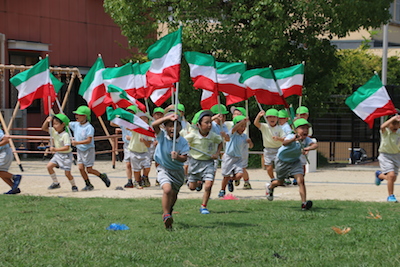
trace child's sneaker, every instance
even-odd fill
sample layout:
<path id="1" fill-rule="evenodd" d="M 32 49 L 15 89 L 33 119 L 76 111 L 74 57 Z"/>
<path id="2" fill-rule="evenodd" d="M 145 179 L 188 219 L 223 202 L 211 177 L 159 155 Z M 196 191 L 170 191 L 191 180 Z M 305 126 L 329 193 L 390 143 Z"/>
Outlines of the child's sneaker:
<path id="1" fill-rule="evenodd" d="M 101 180 L 105 183 L 106 187 L 110 187 L 111 182 L 110 181 L 106 173 L 104 173 L 100 174 L 100 176 Z"/>
<path id="2" fill-rule="evenodd" d="M 302 204 L 302 210 L 308 210 L 312 207 L 313 203 L 312 201 L 307 201 L 303 203 Z"/>
<path id="3" fill-rule="evenodd" d="M 202 206 L 200 209 L 200 213 L 203 214 L 209 214 L 210 213 L 208 209 L 207 208 Z"/>
<path id="4" fill-rule="evenodd" d="M 81 190 L 84 191 L 90 191 L 94 190 L 94 186 L 91 184 L 90 184 L 86 186 Z"/>
<path id="5" fill-rule="evenodd" d="M 16 190 L 19 186 L 22 176 L 20 175 L 14 175 L 12 176 L 13 182 L 12 190 Z"/>
<path id="6" fill-rule="evenodd" d="M 379 170 L 378 169 L 375 173 L 375 183 L 378 187 L 380 185 L 383 180 L 384 179 L 380 179 L 379 176 L 382 172 Z"/>
<path id="7" fill-rule="evenodd" d="M 159 184 L 158 180 L 155 181 L 155 186 L 160 186 L 160 182 Z"/>
<path id="8" fill-rule="evenodd" d="M 394 194 L 390 195 L 389 195 L 387 199 L 388 202 L 392 202 L 397 203 L 398 202 Z"/>
<path id="9" fill-rule="evenodd" d="M 150 181 L 149 180 L 148 176 L 144 176 L 144 175 L 141 177 L 143 182 L 143 187 L 150 187 L 151 185 Z"/>
<path id="10" fill-rule="evenodd" d="M 135 187 L 138 189 L 143 189 L 143 188 L 144 183 L 142 179 L 141 181 L 137 182 L 139 181 L 135 181 Z"/>
<path id="11" fill-rule="evenodd" d="M 168 230 L 172 230 L 173 219 L 171 215 L 172 214 L 164 214 L 163 217 L 163 221 L 166 229 Z"/>
<path id="12" fill-rule="evenodd" d="M 285 185 L 291 185 L 292 183 L 290 179 L 291 178 L 286 178 L 284 182 Z"/>
<path id="13" fill-rule="evenodd" d="M 269 201 L 273 201 L 274 197 L 273 196 L 274 189 L 272 189 L 271 190 L 270 185 L 268 182 L 266 185 L 266 194 L 267 198 Z"/>
<path id="14" fill-rule="evenodd" d="M 60 184 L 58 183 L 52 183 L 48 188 L 49 190 L 56 189 L 60 188 Z"/>
<path id="15" fill-rule="evenodd" d="M 228 183 L 227 187 L 228 185 L 228 190 L 229 192 L 233 192 L 234 190 L 233 180 L 229 180 Z"/>
<path id="16" fill-rule="evenodd" d="M 128 182 L 125 186 L 124 184 L 124 188 L 134 188 L 135 187 L 132 181 L 130 180 L 128 180 Z"/>
<path id="17" fill-rule="evenodd" d="M 78 192 L 78 190 L 77 186 L 72 186 L 72 191 L 74 192 Z"/>
<path id="18" fill-rule="evenodd" d="M 201 191 L 203 187 L 203 183 L 201 180 L 200 183 L 198 181 L 198 185 L 195 190 L 197 191 Z"/>
<path id="19" fill-rule="evenodd" d="M 220 190 L 218 196 L 219 198 L 223 198 L 224 197 L 226 193 L 225 190 Z"/>
<path id="20" fill-rule="evenodd" d="M 17 194 L 21 193 L 20 189 L 18 188 L 14 189 L 12 189 L 5 193 L 3 194 Z"/>
<path id="21" fill-rule="evenodd" d="M 235 180 L 234 184 L 235 186 L 239 186 L 240 184 L 240 180 Z"/>
<path id="22" fill-rule="evenodd" d="M 244 190 L 248 190 L 252 189 L 251 184 L 247 181 L 245 181 L 243 188 Z"/>
<path id="23" fill-rule="evenodd" d="M 294 185 L 298 185 L 296 178 L 295 180 L 294 178 L 292 184 Z"/>

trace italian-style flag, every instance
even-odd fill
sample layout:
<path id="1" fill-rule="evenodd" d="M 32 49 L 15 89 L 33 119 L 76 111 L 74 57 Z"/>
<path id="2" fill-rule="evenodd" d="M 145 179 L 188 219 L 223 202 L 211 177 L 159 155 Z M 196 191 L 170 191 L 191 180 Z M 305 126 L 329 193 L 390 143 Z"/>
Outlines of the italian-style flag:
<path id="1" fill-rule="evenodd" d="M 255 69 L 249 70 L 243 73 L 239 81 L 245 84 L 247 88 L 253 91 L 256 97 L 258 102 L 263 104 L 270 105 L 287 105 L 285 100 L 279 91 L 275 83 L 275 79 L 274 74 L 272 68 L 261 68 L 259 69 Z"/>
<path id="2" fill-rule="evenodd" d="M 172 88 L 161 88 L 153 90 L 150 96 L 150 98 L 152 101 L 156 106 L 160 106 L 173 95 L 171 93 L 176 91 L 175 87 L 170 87 Z"/>
<path id="3" fill-rule="evenodd" d="M 18 100 L 20 104 L 20 109 L 22 110 L 30 106 L 35 99 L 42 99 L 43 101 L 44 110 L 45 114 L 49 115 L 49 108 L 54 102 L 56 97 L 56 93 L 54 87 L 52 83 L 49 67 L 49 61 L 47 56 L 46 58 L 41 60 L 35 65 L 31 68 L 16 75 L 10 79 L 10 82 L 17 88 L 18 92 Z"/>
<path id="4" fill-rule="evenodd" d="M 303 64 L 300 64 L 286 68 L 275 70 L 274 71 L 275 76 L 280 88 L 282 91 L 283 95 L 285 98 L 291 95 L 297 95 L 301 96 L 302 95 L 302 91 L 304 78 L 304 66 Z"/>
<path id="5" fill-rule="evenodd" d="M 217 75 L 215 64 L 215 58 L 211 55 L 206 54 L 197 52 L 185 52 L 184 55 L 190 69 L 190 74 L 191 78 L 194 83 L 193 86 L 197 89 L 203 89 L 211 91 L 216 91 Z"/>
<path id="6" fill-rule="evenodd" d="M 85 99 L 88 104 L 89 108 L 97 115 L 95 116 L 101 116 L 105 112 L 107 107 L 112 103 L 111 99 L 107 96 L 106 91 L 106 86 L 105 86 L 102 74 L 105 69 L 103 61 L 101 57 L 98 57 L 97 59 L 85 77 L 80 86 L 79 93 Z"/>
<path id="7" fill-rule="evenodd" d="M 239 82 L 240 77 L 246 70 L 246 65 L 240 62 L 236 63 L 216 62 L 217 73 L 218 89 L 219 91 L 223 92 L 226 99 L 226 105 L 231 105 L 235 103 L 243 101 L 247 99 L 254 94 L 252 91 L 248 90 L 244 84 Z"/>
<path id="8" fill-rule="evenodd" d="M 107 111 L 107 116 L 108 120 L 119 126 L 123 126 L 128 129 L 150 137 L 155 137 L 155 133 L 154 131 L 150 126 L 150 125 L 145 122 L 139 117 L 121 108 L 114 109 L 108 106 Z"/>
<path id="9" fill-rule="evenodd" d="M 147 98 L 149 97 L 151 93 L 149 87 L 148 89 L 147 83 L 146 74 L 152 62 L 148 61 L 149 62 L 141 63 L 143 64 L 136 63 L 132 66 L 134 75 L 135 85 L 135 93 L 134 97 L 138 99 Z"/>
<path id="10" fill-rule="evenodd" d="M 152 62 L 150 67 L 146 74 L 147 78 L 147 83 L 150 87 L 159 88 L 169 88 L 175 83 L 179 81 L 180 70 L 182 51 L 182 27 L 178 30 L 165 36 L 152 45 L 147 49 L 148 57 Z"/>
<path id="11" fill-rule="evenodd" d="M 136 105 L 141 110 L 145 112 L 146 112 L 146 107 L 139 101 L 130 95 L 124 90 L 112 84 L 111 84 L 107 87 L 107 91 L 113 103 L 112 106 L 115 108 L 126 108 L 132 105 Z"/>
<path id="12" fill-rule="evenodd" d="M 200 104 L 201 104 L 202 109 L 207 110 L 207 109 L 211 109 L 211 107 L 217 104 L 218 104 L 218 91 L 216 91 L 202 90 L 201 100 Z"/>
<path id="13" fill-rule="evenodd" d="M 373 128 L 374 119 L 387 115 L 396 114 L 397 112 L 393 103 L 388 94 L 386 89 L 382 83 L 378 75 L 374 75 L 367 83 L 357 89 L 351 96 L 347 98 L 345 102 L 350 108 L 353 112 L 368 124 L 370 128 Z"/>
<path id="14" fill-rule="evenodd" d="M 105 86 L 108 87 L 109 85 L 113 85 L 126 91 L 129 95 L 134 96 L 135 94 L 135 75 L 134 75 L 132 63 L 128 63 L 124 65 L 119 67 L 111 68 L 107 68 L 102 72 L 102 76 L 104 81 Z"/>

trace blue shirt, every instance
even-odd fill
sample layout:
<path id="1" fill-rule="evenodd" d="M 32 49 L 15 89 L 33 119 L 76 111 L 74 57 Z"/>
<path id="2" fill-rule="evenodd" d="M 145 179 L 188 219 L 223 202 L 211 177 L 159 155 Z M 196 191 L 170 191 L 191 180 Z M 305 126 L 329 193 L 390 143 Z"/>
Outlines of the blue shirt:
<path id="1" fill-rule="evenodd" d="M 247 144 L 246 140 L 248 139 L 247 135 L 245 133 L 241 134 L 241 135 L 236 132 L 232 133 L 231 130 L 228 134 L 230 138 L 230 141 L 226 143 L 226 152 L 229 156 L 234 157 L 242 157 L 242 153 L 246 148 L 246 144 Z"/>
<path id="2" fill-rule="evenodd" d="M 224 124 L 222 124 L 222 128 L 221 129 L 221 125 L 216 123 L 215 121 L 212 121 L 212 128 L 211 130 L 216 133 L 216 134 L 221 135 L 221 131 L 222 132 L 228 133 L 229 131 L 226 125 Z"/>
<path id="3" fill-rule="evenodd" d="M 0 146 L 0 151 L 2 151 L 2 150 L 10 147 L 9 144 L 4 144 L 6 145 Z M 0 129 L 0 140 L 1 142 L 4 136 L 4 134 L 3 130 Z"/>
<path id="4" fill-rule="evenodd" d="M 289 124 L 290 123 L 285 122 L 287 123 L 285 123 L 282 125 L 281 126 L 281 127 L 286 135 L 288 135 L 292 133 L 292 130 Z"/>
<path id="5" fill-rule="evenodd" d="M 289 144 L 290 145 L 284 146 L 282 145 L 278 150 L 277 157 L 281 160 L 285 162 L 293 162 L 299 159 L 302 154 L 302 149 L 300 141 L 295 141 Z M 307 137 L 306 138 L 306 139 L 302 141 L 303 147 L 305 147 L 309 146 L 312 142 L 311 138 Z M 286 136 L 285 140 L 287 140 L 291 139 L 296 135 L 292 134 L 290 134 Z"/>
<path id="6" fill-rule="evenodd" d="M 123 142 L 127 145 L 129 145 L 129 141 L 130 142 L 127 138 L 127 136 L 132 136 L 132 131 L 128 130 L 126 127 L 122 126 L 120 126 L 120 128 L 122 132 L 122 138 Z"/>
<path id="7" fill-rule="evenodd" d="M 78 150 L 85 151 L 89 149 L 89 148 L 93 148 L 95 147 L 94 142 L 94 127 L 88 122 L 84 123 L 83 125 L 78 122 L 72 122 L 68 125 L 74 133 L 74 140 L 77 141 L 83 141 L 87 139 L 89 138 L 87 137 L 92 137 L 91 143 L 87 144 L 81 144 L 76 146 Z"/>
<path id="8" fill-rule="evenodd" d="M 160 129 L 160 131 L 157 136 L 158 145 L 157 145 L 154 156 L 155 161 L 167 169 L 174 170 L 179 170 L 183 168 L 184 163 L 177 160 L 172 160 L 171 154 L 173 145 L 173 140 L 166 134 L 164 129 Z M 187 155 L 189 152 L 189 146 L 188 142 L 181 136 L 176 139 L 175 150 L 178 154 L 183 155 Z"/>

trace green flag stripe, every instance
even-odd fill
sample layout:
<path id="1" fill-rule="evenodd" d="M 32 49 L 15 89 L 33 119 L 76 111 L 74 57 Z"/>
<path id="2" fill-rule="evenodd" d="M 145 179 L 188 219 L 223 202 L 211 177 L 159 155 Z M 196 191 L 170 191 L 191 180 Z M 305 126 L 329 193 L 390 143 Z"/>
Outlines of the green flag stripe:
<path id="1" fill-rule="evenodd" d="M 16 75 L 10 79 L 10 82 L 16 87 L 25 82 L 34 76 L 38 74 L 46 71 L 49 67 L 49 61 L 47 56 L 46 58 L 41 60 L 35 65 L 31 68 Z"/>
<path id="2" fill-rule="evenodd" d="M 346 99 L 345 103 L 353 110 L 361 103 L 367 99 L 382 87 L 383 87 L 383 85 L 380 79 L 377 75 L 374 75 L 366 84 L 358 88 L 356 92 L 355 92 L 350 96 Z"/>
<path id="3" fill-rule="evenodd" d="M 148 58 L 151 60 L 156 58 L 160 58 L 167 54 L 170 49 L 175 46 L 182 42 L 182 29 L 181 27 L 176 31 L 171 33 L 163 37 L 157 41 L 147 49 L 146 53 L 148 54 Z"/>

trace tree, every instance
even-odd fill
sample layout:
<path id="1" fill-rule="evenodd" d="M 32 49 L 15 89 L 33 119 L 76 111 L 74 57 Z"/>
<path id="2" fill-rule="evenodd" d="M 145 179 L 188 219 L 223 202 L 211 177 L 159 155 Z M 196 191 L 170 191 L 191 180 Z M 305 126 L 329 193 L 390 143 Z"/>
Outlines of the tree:
<path id="1" fill-rule="evenodd" d="M 249 69 L 272 65 L 275 68 L 281 68 L 300 63 L 306 62 L 304 95 L 303 102 L 313 110 L 318 110 L 333 91 L 334 85 L 332 74 L 334 70 L 338 68 L 338 58 L 335 47 L 330 44 L 330 39 L 334 36 L 345 37 L 349 32 L 364 28 L 376 28 L 390 20 L 389 7 L 392 0 L 371 1 L 367 0 L 299 0 L 295 1 L 283 0 L 168 0 L 104 0 L 104 8 L 121 28 L 123 34 L 127 36 L 131 45 L 138 48 L 140 53 L 144 53 L 148 46 L 155 41 L 157 28 L 160 23 L 165 23 L 171 31 L 175 30 L 181 21 L 184 27 L 183 36 L 184 50 L 214 54 L 217 60 L 231 62 L 240 61 L 246 61 Z M 193 92 L 188 78 L 181 86 L 180 90 L 184 92 Z M 294 97 L 288 100 L 297 102 Z M 257 110 L 253 102 L 252 107 Z"/>

